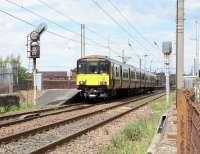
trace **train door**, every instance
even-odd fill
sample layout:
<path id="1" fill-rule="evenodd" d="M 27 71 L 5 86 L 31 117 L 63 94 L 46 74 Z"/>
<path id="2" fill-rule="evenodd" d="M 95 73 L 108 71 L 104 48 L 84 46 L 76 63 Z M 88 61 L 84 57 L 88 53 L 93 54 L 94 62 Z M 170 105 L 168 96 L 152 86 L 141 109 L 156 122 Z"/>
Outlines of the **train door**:
<path id="1" fill-rule="evenodd" d="M 120 64 L 120 87 L 123 88 L 123 79 L 122 66 Z"/>
<path id="2" fill-rule="evenodd" d="M 127 87 L 131 88 L 131 77 L 132 79 L 131 73 L 131 69 L 129 67 L 128 72 L 129 82 L 129 86 Z"/>
<path id="3" fill-rule="evenodd" d="M 139 88 L 141 89 L 142 85 L 141 87 L 142 79 L 142 73 L 140 68 L 140 73 L 139 84 L 140 82 L 139 86 L 140 84 Z"/>
<path id="4" fill-rule="evenodd" d="M 111 81 L 112 79 L 112 89 L 114 89 L 115 85 L 115 77 L 116 79 L 115 75 L 116 77 L 115 68 L 114 64 L 111 64 L 112 72 L 112 76 Z"/>

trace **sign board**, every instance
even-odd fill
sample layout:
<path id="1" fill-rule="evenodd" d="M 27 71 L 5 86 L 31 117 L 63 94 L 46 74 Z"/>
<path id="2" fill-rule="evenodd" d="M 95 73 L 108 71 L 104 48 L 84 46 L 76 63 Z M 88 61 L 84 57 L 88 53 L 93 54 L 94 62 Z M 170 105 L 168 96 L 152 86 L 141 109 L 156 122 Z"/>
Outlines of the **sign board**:
<path id="1" fill-rule="evenodd" d="M 42 73 L 37 73 L 36 76 L 36 84 L 37 90 L 41 91 L 42 89 Z"/>

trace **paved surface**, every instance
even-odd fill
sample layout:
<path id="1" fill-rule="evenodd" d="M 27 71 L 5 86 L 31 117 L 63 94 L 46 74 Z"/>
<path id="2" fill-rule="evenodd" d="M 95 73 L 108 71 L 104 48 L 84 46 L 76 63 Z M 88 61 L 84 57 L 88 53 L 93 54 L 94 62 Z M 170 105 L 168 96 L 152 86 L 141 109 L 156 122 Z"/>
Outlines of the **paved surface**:
<path id="1" fill-rule="evenodd" d="M 173 109 L 167 113 L 167 116 L 165 128 L 162 135 L 161 139 L 158 145 L 157 146 L 156 154 L 175 154 L 177 153 L 176 144 L 176 134 L 177 130 L 176 125 L 177 117 L 177 113 L 175 107 L 173 107 Z"/>
<path id="2" fill-rule="evenodd" d="M 79 90 L 75 89 L 50 89 L 48 90 L 40 97 L 36 100 L 36 103 L 40 105 L 53 105 L 57 104 L 60 105 L 65 103 L 70 100 L 74 97 L 79 93 Z"/>

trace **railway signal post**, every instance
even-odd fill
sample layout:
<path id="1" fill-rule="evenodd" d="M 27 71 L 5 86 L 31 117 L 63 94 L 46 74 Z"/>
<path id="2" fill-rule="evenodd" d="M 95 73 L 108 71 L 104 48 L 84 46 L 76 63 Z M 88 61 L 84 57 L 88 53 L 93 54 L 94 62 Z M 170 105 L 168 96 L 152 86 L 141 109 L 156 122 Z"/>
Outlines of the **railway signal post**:
<path id="1" fill-rule="evenodd" d="M 27 36 L 27 46 L 28 58 L 32 58 L 33 60 L 33 87 L 34 92 L 33 101 L 34 105 L 36 105 L 36 94 L 37 90 L 36 83 L 36 75 L 37 71 L 36 64 L 36 59 L 39 58 L 40 58 L 40 37 L 47 28 L 46 24 L 42 24 L 44 23 L 41 24 Z"/>
<path id="2" fill-rule="evenodd" d="M 166 82 L 166 100 L 168 106 L 169 103 L 170 87 L 169 77 L 170 75 L 169 69 L 170 61 L 170 56 L 172 52 L 172 42 L 163 42 L 162 47 L 162 51 L 164 55 L 165 70 Z"/>

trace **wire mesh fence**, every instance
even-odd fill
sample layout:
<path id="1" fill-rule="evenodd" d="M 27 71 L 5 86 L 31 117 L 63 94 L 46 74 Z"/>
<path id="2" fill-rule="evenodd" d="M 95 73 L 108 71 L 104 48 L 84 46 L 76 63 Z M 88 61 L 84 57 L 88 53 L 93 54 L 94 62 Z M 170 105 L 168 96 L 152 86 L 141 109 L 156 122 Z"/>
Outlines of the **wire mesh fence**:
<path id="1" fill-rule="evenodd" d="M 199 153 L 200 149 L 200 144 L 199 146 L 200 140 L 200 136 L 199 132 L 200 128 L 200 106 L 198 102 L 196 101 L 195 101 L 199 95 L 199 93 L 195 93 L 198 92 L 199 92 L 199 88 L 195 90 L 197 91 L 195 92 L 193 91 L 182 90 L 178 91 L 179 95 L 180 96 L 176 99 L 178 100 L 177 107 L 177 147 L 178 153 L 185 154 L 195 154 Z"/>
<path id="2" fill-rule="evenodd" d="M 3 93 L 12 93 L 13 91 L 14 79 L 13 81 L 14 77 L 12 67 L 11 65 L 1 65 L 0 68 L 0 91 L 1 95 Z"/>

